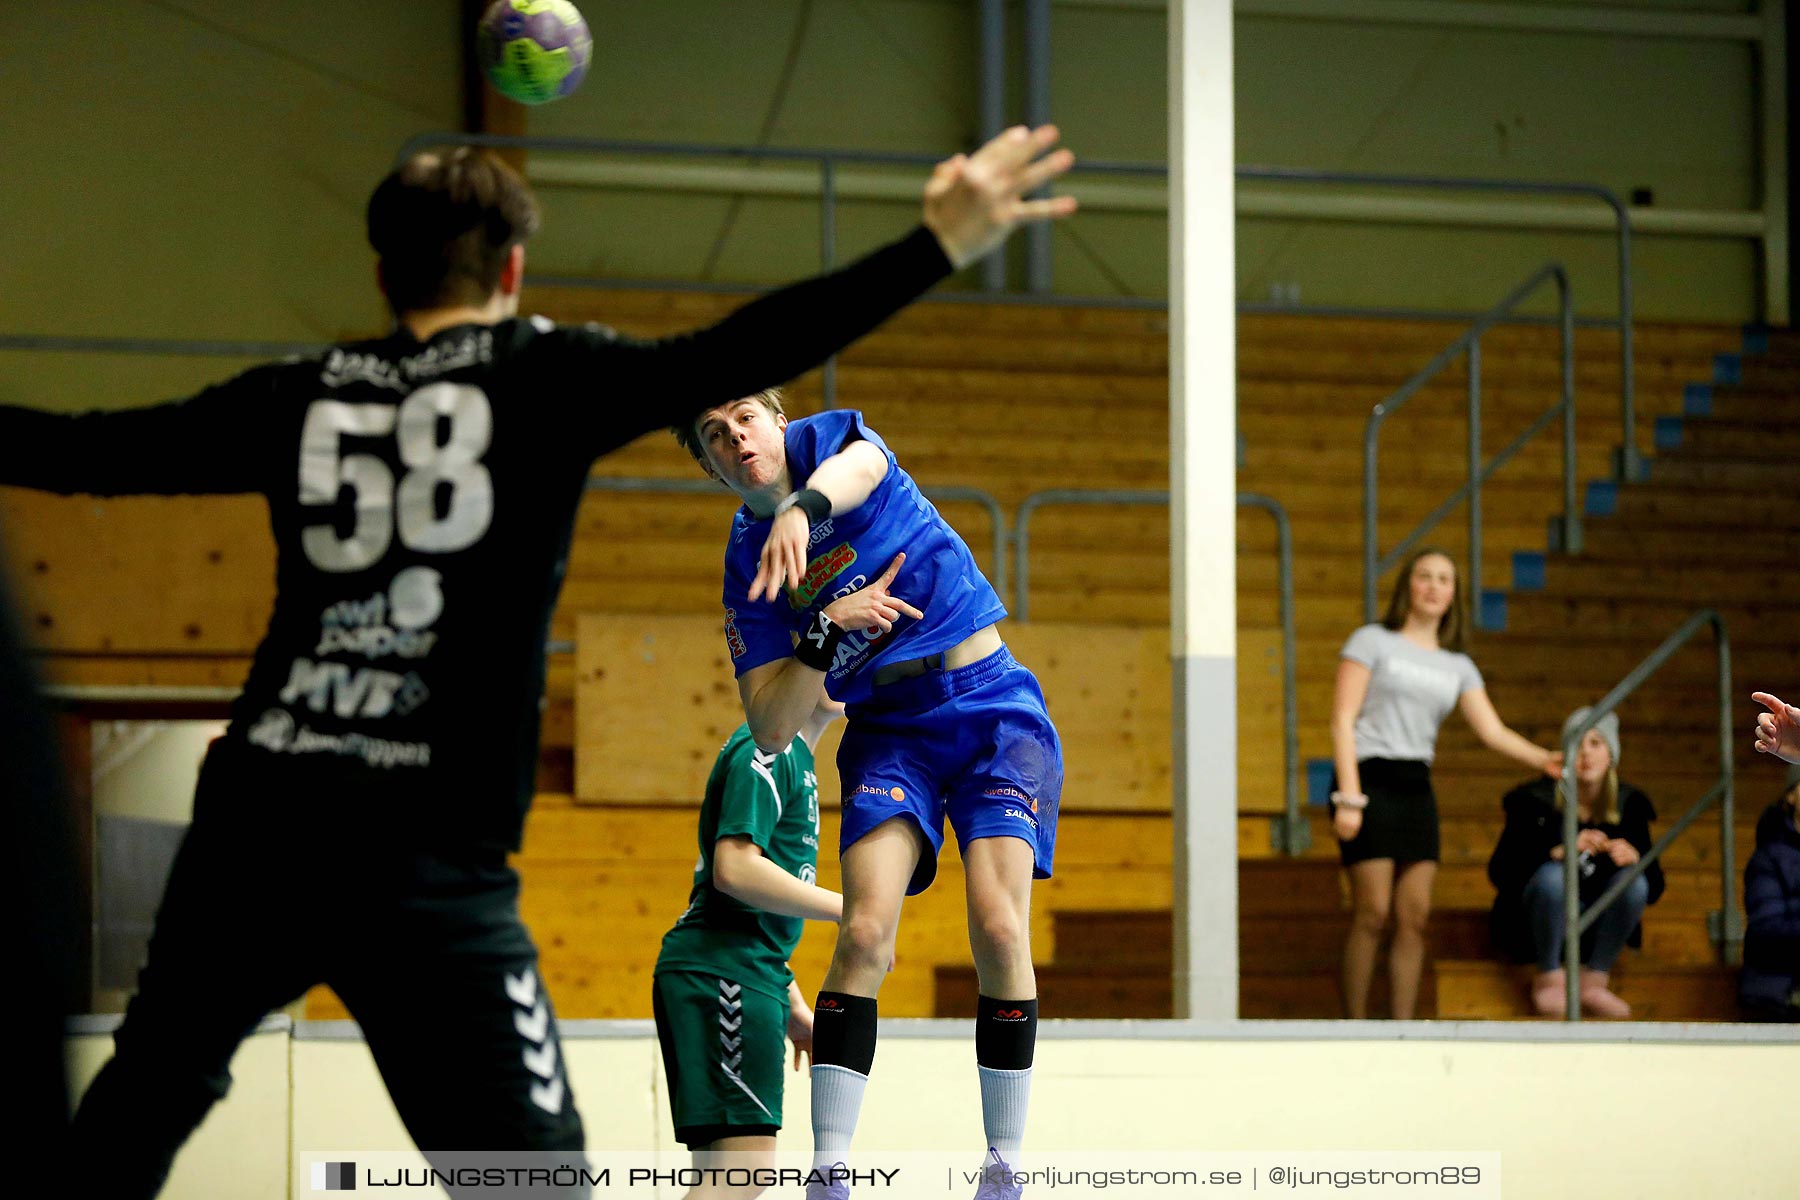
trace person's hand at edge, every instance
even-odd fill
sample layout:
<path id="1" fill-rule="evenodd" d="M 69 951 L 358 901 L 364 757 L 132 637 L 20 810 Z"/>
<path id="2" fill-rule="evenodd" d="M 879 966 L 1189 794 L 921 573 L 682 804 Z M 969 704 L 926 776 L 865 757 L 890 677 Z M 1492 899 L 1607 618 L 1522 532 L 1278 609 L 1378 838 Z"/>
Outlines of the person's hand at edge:
<path id="1" fill-rule="evenodd" d="M 1757 715 L 1755 726 L 1755 749 L 1759 752 L 1772 755 L 1790 763 L 1800 763 L 1800 709 L 1788 704 L 1772 694 L 1757 691 L 1751 698 L 1771 711 Z"/>
<path id="2" fill-rule="evenodd" d="M 951 264 L 958 270 L 998 247 L 1020 224 L 1063 218 L 1075 212 L 1078 203 L 1070 196 L 1031 200 L 1024 197 L 1071 169 L 1075 157 L 1065 149 L 1049 152 L 1060 136 L 1056 126 L 1047 125 L 1032 129 L 1017 125 L 999 134 L 970 155 L 959 154 L 937 164 L 924 190 L 923 222 L 937 238 Z"/>

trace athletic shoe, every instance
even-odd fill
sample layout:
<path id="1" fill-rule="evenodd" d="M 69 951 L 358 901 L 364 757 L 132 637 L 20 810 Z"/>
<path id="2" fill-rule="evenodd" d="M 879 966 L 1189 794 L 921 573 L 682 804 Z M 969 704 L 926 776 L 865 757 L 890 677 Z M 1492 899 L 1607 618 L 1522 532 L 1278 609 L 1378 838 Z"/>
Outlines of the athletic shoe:
<path id="1" fill-rule="evenodd" d="M 805 1191 L 805 1200 L 848 1200 L 848 1169 L 844 1163 L 840 1162 L 826 1168 L 813 1168 L 817 1172 L 828 1173 L 831 1177 L 827 1179 L 816 1178 L 808 1181 Z"/>
<path id="2" fill-rule="evenodd" d="M 975 1194 L 975 1200 L 1019 1200 L 1022 1190 L 1022 1184 L 1015 1181 L 1012 1170 L 1000 1157 L 997 1150 L 990 1148 L 989 1154 L 992 1161 L 983 1169 L 982 1178 Z"/>

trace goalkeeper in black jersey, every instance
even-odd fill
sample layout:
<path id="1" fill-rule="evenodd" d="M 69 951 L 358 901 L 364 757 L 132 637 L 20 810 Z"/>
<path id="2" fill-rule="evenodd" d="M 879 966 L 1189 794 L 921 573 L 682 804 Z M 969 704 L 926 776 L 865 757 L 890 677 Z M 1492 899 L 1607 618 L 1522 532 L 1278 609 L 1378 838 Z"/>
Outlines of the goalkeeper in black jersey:
<path id="1" fill-rule="evenodd" d="M 536 203 L 522 179 L 493 156 L 464 149 L 416 155 L 384 180 L 370 199 L 367 228 L 397 328 L 388 336 L 253 370 L 183 401 L 130 411 L 67 416 L 0 407 L 0 483 L 91 495 L 257 493 L 267 498 L 277 550 L 277 599 L 228 730 L 208 756 L 135 994 L 116 1037 L 116 1053 L 89 1089 L 74 1121 L 78 1156 L 107 1163 L 112 1197 L 154 1196 L 181 1144 L 227 1088 L 233 1050 L 266 1013 L 326 982 L 356 1017 L 408 1132 L 423 1150 L 537 1150 L 579 1155 L 583 1141 L 534 947 L 516 912 L 517 877 L 507 864 L 532 794 L 549 618 L 562 580 L 578 504 L 593 460 L 639 436 L 806 371 L 1002 240 L 1019 223 L 1065 215 L 1072 201 L 1021 199 L 1071 165 L 1052 128 L 1008 131 L 975 153 L 941 163 L 926 185 L 922 226 L 837 272 L 762 297 L 708 329 L 651 342 L 515 316 Z"/>

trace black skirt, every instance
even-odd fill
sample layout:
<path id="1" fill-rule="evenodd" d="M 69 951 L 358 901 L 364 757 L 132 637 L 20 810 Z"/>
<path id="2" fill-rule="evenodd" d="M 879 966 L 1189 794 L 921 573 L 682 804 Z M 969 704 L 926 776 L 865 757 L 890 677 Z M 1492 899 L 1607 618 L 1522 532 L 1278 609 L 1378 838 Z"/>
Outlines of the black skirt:
<path id="1" fill-rule="evenodd" d="M 1366 759 L 1358 763 L 1361 789 L 1368 799 L 1359 835 L 1348 841 L 1340 841 L 1341 860 L 1345 866 L 1372 859 L 1392 859 L 1398 864 L 1422 861 L 1437 862 L 1440 857 L 1440 830 L 1437 806 L 1430 778 L 1430 763 L 1413 760 Z"/>

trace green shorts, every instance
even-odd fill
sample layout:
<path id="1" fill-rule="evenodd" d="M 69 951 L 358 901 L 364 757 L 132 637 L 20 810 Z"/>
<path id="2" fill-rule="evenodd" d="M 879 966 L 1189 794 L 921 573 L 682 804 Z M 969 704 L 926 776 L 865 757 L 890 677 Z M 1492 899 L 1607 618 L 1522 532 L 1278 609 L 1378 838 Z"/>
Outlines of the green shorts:
<path id="1" fill-rule="evenodd" d="M 788 1006 L 785 997 L 779 999 L 718 976 L 682 970 L 658 971 L 653 981 L 653 1008 L 668 1086 L 677 1139 L 691 1148 L 711 1143 L 723 1137 L 773 1135 L 781 1126 Z"/>

